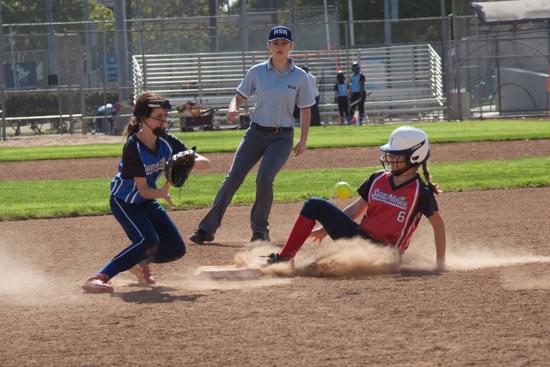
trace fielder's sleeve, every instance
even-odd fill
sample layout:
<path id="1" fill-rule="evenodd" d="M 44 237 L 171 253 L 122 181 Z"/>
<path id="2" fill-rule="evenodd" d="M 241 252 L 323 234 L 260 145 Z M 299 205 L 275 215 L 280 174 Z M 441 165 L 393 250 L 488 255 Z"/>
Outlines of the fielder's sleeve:
<path id="1" fill-rule="evenodd" d="M 138 151 L 135 141 L 131 138 L 125 145 L 123 149 L 121 174 L 123 178 L 146 177 L 145 169 Z"/>
<path id="2" fill-rule="evenodd" d="M 253 66 L 252 68 L 248 70 L 245 76 L 237 88 L 237 93 L 238 93 L 242 96 L 248 99 L 249 98 L 254 94 L 256 89 L 256 84 L 255 69 Z"/>
<path id="3" fill-rule="evenodd" d="M 304 77 L 300 81 L 297 92 L 296 101 L 296 105 L 300 108 L 309 108 L 315 104 L 315 100 L 312 89 L 307 76 L 303 70 L 302 72 Z"/>
<path id="4" fill-rule="evenodd" d="M 176 154 L 182 151 L 188 150 L 187 149 L 187 148 L 183 142 L 173 135 L 169 134 L 167 134 L 166 138 L 172 148 L 172 154 Z"/>

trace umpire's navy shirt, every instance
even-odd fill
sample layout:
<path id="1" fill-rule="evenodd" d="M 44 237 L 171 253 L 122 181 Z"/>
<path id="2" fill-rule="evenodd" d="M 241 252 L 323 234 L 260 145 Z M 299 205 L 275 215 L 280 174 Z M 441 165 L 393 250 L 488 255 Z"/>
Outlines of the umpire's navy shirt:
<path id="1" fill-rule="evenodd" d="M 118 173 L 111 182 L 111 195 L 128 203 L 136 204 L 145 203 L 148 199 L 141 197 L 135 184 L 134 177 L 145 177 L 147 182 L 148 187 L 156 188 L 156 181 L 164 169 L 166 163 L 173 154 L 186 150 L 185 145 L 178 139 L 172 135 L 168 135 L 158 138 L 156 144 L 155 151 L 151 150 L 137 138 L 135 134 L 128 138 L 123 148 L 123 153 L 118 168 Z"/>
<path id="2" fill-rule="evenodd" d="M 257 64 L 250 68 L 237 88 L 237 93 L 246 98 L 256 94 L 256 102 L 255 109 L 251 116 L 251 120 L 263 126 L 274 127 L 290 127 L 294 126 L 294 120 L 293 113 L 295 105 L 301 108 L 307 108 L 313 106 L 315 103 L 313 92 L 309 84 L 308 77 L 305 71 L 295 65 L 292 59 L 289 59 L 289 67 L 287 71 L 283 72 L 279 72 L 272 67 L 271 58 L 265 62 Z"/>

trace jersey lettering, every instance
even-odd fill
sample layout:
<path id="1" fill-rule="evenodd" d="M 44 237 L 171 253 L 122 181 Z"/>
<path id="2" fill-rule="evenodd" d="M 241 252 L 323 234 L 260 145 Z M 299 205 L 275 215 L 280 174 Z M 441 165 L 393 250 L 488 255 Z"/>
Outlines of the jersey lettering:
<path id="1" fill-rule="evenodd" d="M 156 188 L 156 181 L 163 171 L 166 163 L 173 153 L 174 149 L 169 141 L 164 138 L 159 138 L 156 151 L 154 152 L 143 146 L 135 136 L 128 139 L 127 144 L 134 144 L 139 156 L 139 164 L 143 165 L 147 186 L 151 188 Z M 128 178 L 122 176 L 124 157 L 119 164 L 119 171 L 115 178 L 111 181 L 111 195 L 112 195 L 126 202 L 136 204 L 143 203 L 147 200 L 140 196 L 133 177 Z M 180 142 L 181 146 L 178 150 L 185 148 Z"/>
<path id="2" fill-rule="evenodd" d="M 388 245 L 396 246 L 402 253 L 407 249 L 411 238 L 421 217 L 421 213 L 416 210 L 419 198 L 421 185 L 418 178 L 397 187 L 392 187 L 391 176 L 390 172 L 385 172 L 376 177 L 373 182 L 368 193 L 368 206 L 367 211 L 360 225 L 362 230 L 366 231 L 369 236 L 378 241 Z"/>

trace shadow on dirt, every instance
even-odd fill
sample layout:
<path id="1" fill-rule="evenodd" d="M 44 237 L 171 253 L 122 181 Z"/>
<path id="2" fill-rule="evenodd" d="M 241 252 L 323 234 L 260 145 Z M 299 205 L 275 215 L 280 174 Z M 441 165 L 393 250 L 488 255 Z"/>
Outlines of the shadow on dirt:
<path id="1" fill-rule="evenodd" d="M 152 303 L 160 303 L 183 302 L 193 302 L 202 297 L 207 296 L 203 294 L 177 295 L 173 295 L 167 292 L 174 291 L 182 291 L 178 289 L 169 287 L 152 287 L 152 288 L 123 293 L 116 293 L 111 296 L 121 298 L 125 302 L 141 304 Z"/>
<path id="2" fill-rule="evenodd" d="M 232 248 L 241 248 L 243 244 L 237 243 L 226 243 L 210 242 L 206 242 L 202 244 L 198 244 L 192 243 L 190 240 L 190 244 L 193 246 L 204 247 L 213 247 Z"/>
<path id="3" fill-rule="evenodd" d="M 396 277 L 409 278 L 419 277 L 434 276 L 439 276 L 443 273 L 435 270 L 408 269 L 400 269 L 398 274 L 397 272 Z"/>

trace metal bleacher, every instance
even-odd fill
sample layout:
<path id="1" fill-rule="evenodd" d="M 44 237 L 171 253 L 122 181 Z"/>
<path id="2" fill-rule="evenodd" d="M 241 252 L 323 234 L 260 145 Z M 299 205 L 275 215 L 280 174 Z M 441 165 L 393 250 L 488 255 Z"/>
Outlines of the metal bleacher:
<path id="1" fill-rule="evenodd" d="M 437 119 L 442 117 L 445 103 L 441 62 L 440 57 L 428 43 L 419 45 L 390 46 L 360 49 L 320 51 L 295 51 L 292 56 L 298 65 L 307 65 L 316 77 L 321 95 L 320 106 L 324 121 L 328 121 L 337 114 L 337 107 L 334 101 L 333 87 L 337 70 L 344 70 L 349 78 L 349 65 L 354 61 L 361 63 L 361 70 L 367 77 L 366 89 L 369 94 L 366 105 L 367 114 L 371 121 L 384 121 L 394 119 Z M 189 100 L 196 100 L 213 107 L 218 107 L 223 114 L 245 72 L 253 65 L 266 59 L 267 52 L 249 51 L 240 52 L 146 55 L 137 55 L 133 57 L 133 80 L 135 96 L 143 90 L 154 91 L 170 99 L 176 104 Z M 253 107 L 253 99 L 248 105 Z"/>

